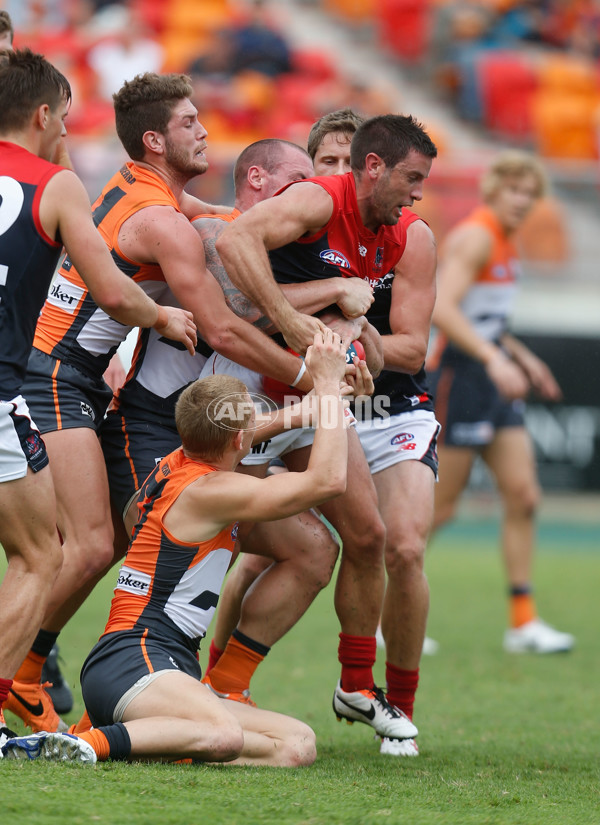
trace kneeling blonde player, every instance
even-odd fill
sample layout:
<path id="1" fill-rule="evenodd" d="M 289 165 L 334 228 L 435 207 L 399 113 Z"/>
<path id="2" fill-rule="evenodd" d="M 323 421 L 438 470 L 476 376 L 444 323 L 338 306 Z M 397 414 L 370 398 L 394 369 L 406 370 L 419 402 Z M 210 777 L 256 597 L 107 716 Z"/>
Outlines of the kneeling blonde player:
<path id="1" fill-rule="evenodd" d="M 310 765 L 316 757 L 314 731 L 297 719 L 218 697 L 201 680 L 196 652 L 216 608 L 222 583 L 234 549 L 237 520 L 268 521 L 301 512 L 345 491 L 348 449 L 340 387 L 346 369 L 345 350 L 338 335 L 327 329 L 317 333 L 306 357 L 318 400 L 318 417 L 314 445 L 307 470 L 280 478 L 259 479 L 233 472 L 252 445 L 255 428 L 254 410 L 244 383 L 233 377 L 213 376 L 193 383 L 182 394 L 176 406 L 176 420 L 183 446 L 164 458 L 145 482 L 138 502 L 139 518 L 117 582 L 106 629 L 81 669 L 82 694 L 94 728 L 76 737 L 69 734 L 44 732 L 9 740 L 2 749 L 5 758 L 41 758 L 89 763 L 107 759 L 181 760 L 279 766 Z"/>

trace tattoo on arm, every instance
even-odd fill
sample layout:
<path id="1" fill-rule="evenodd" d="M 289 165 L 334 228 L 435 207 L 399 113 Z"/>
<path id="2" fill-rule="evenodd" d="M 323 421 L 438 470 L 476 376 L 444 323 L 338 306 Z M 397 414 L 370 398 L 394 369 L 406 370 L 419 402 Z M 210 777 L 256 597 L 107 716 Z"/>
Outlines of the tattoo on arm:
<path id="1" fill-rule="evenodd" d="M 276 331 L 269 318 L 261 314 L 260 310 L 254 305 L 250 299 L 234 286 L 215 248 L 216 241 L 227 224 L 223 220 L 202 219 L 194 222 L 195 228 L 199 233 L 204 245 L 206 265 L 208 269 L 220 285 L 227 303 L 233 312 L 238 316 L 264 331 Z"/>

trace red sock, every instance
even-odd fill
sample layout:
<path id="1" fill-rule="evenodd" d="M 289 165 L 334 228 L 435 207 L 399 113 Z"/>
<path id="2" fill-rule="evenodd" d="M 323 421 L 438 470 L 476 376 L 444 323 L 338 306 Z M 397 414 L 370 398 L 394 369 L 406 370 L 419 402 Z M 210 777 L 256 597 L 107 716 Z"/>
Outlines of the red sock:
<path id="1" fill-rule="evenodd" d="M 8 696 L 11 687 L 13 683 L 13 679 L 8 679 L 0 678 L 0 712 L 1 712 L 2 707 Z"/>
<path id="2" fill-rule="evenodd" d="M 215 643 L 213 638 L 210 644 L 209 649 L 209 657 L 207 666 L 206 673 L 209 673 L 214 666 L 216 665 L 224 651 L 218 648 Z"/>
<path id="3" fill-rule="evenodd" d="M 351 692 L 373 688 L 374 682 L 372 669 L 376 659 L 376 641 L 375 636 L 355 636 L 339 633 L 338 659 L 342 665 L 341 678 L 341 686 L 344 691 Z"/>
<path id="4" fill-rule="evenodd" d="M 386 661 L 386 673 L 387 695 L 388 702 L 402 710 L 412 721 L 414 702 L 419 680 L 419 669 L 413 670 L 406 670 L 395 666 Z"/>

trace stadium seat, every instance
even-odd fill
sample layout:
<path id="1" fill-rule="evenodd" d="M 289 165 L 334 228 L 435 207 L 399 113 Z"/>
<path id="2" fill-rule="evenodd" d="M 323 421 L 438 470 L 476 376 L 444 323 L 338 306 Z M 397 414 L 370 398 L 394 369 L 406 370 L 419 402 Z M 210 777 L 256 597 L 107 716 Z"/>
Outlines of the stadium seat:
<path id="1" fill-rule="evenodd" d="M 481 53 L 476 63 L 481 99 L 483 125 L 498 136 L 523 142 L 529 140 L 532 132 L 531 111 L 533 97 L 538 85 L 537 70 L 531 58 L 516 51 L 503 51 L 489 50 Z"/>
<path id="2" fill-rule="evenodd" d="M 356 23 L 369 20 L 373 17 L 377 3 L 373 0 L 325 0 L 324 6 L 327 11 L 343 18 L 349 22 Z"/>
<path id="3" fill-rule="evenodd" d="M 600 90 L 596 69 L 592 64 L 568 55 L 548 57 L 539 69 L 539 87 L 532 100 L 532 121 L 537 151 L 545 157 L 579 160 L 591 160 L 598 157 L 598 117 L 600 110 Z"/>
<path id="4" fill-rule="evenodd" d="M 417 63 L 423 60 L 429 47 L 429 40 L 433 22 L 431 0 L 381 0 L 376 5 L 376 18 L 381 42 L 390 48 L 393 53 L 404 62 L 411 63 Z"/>

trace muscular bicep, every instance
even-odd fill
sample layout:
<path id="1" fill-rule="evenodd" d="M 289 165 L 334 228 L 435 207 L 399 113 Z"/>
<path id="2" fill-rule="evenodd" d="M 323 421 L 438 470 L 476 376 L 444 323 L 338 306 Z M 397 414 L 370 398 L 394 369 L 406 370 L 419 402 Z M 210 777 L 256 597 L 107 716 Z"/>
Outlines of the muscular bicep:
<path id="1" fill-rule="evenodd" d="M 303 499 L 307 498 L 309 485 L 303 474 L 295 473 L 286 474 L 285 480 L 274 477 L 259 479 L 239 473 L 219 472 L 202 478 L 186 491 L 185 505 L 187 519 L 197 521 L 205 530 L 208 523 L 217 532 L 221 527 L 233 521 L 262 521 L 283 518 L 296 513 L 302 506 Z"/>
<path id="2" fill-rule="evenodd" d="M 306 234 L 312 234 L 322 228 L 330 220 L 333 210 L 333 202 L 329 194 L 321 187 L 308 181 L 296 183 L 279 195 L 256 204 L 227 227 L 217 247 L 222 253 L 222 247 L 237 244 L 249 250 L 259 243 L 267 250 L 278 248 L 296 240 Z"/>
<path id="3" fill-rule="evenodd" d="M 54 176 L 47 185 L 40 203 L 40 218 L 45 229 L 50 236 L 62 241 L 73 264 L 94 294 L 95 300 L 100 303 L 109 298 L 117 272 L 107 247 L 93 222 L 89 199 L 81 181 L 72 172 L 64 171 Z"/>
<path id="4" fill-rule="evenodd" d="M 415 222 L 409 227 L 406 250 L 396 267 L 393 281 L 389 321 L 392 335 L 382 336 L 385 367 L 402 371 L 414 372 L 419 369 L 425 359 L 436 292 L 435 274 L 436 270 L 436 247 L 433 232 L 422 222 Z"/>
<path id="5" fill-rule="evenodd" d="M 436 293 L 436 267 L 437 257 L 435 240 L 433 234 L 427 225 L 420 221 L 412 224 L 408 230 L 407 246 L 403 255 L 396 267 L 392 288 L 392 297 L 390 313 L 390 325 L 392 333 L 413 331 L 428 334 Z"/>
<path id="6" fill-rule="evenodd" d="M 207 218 L 200 218 L 193 221 L 192 225 L 201 238 L 204 249 L 206 267 L 220 286 L 227 304 L 236 315 L 262 329 L 270 327 L 270 321 L 260 311 L 251 300 L 236 287 L 231 280 L 216 249 L 216 241 L 228 224 L 222 220 Z"/>

